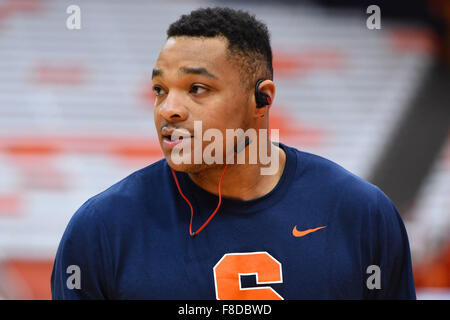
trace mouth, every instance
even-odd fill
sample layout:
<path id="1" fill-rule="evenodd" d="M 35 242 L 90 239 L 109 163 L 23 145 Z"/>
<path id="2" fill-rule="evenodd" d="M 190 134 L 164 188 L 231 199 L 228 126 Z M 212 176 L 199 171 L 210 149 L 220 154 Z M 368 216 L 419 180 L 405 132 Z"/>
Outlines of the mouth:
<path id="1" fill-rule="evenodd" d="M 178 141 L 180 142 L 187 139 L 193 138 L 193 136 L 186 136 L 168 135 L 162 135 L 163 142 L 164 141 L 172 141 L 170 142 Z"/>
<path id="2" fill-rule="evenodd" d="M 171 148 L 178 144 L 189 140 L 193 138 L 194 136 L 189 134 L 191 133 L 188 130 L 184 129 L 178 129 L 174 130 L 166 129 L 164 128 L 161 132 L 162 142 L 165 147 L 170 149 Z"/>

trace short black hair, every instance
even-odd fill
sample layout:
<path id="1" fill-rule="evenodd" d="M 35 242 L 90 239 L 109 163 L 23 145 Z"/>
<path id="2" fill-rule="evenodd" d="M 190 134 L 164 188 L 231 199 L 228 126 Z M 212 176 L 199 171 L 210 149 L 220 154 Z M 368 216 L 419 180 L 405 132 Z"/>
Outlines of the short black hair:
<path id="1" fill-rule="evenodd" d="M 201 8 L 193 11 L 186 15 L 182 15 L 179 19 L 170 25 L 167 31 L 167 38 L 179 36 L 202 37 L 225 37 L 228 41 L 228 49 L 231 58 L 237 58 L 240 65 L 241 80 L 252 88 L 257 80 L 261 78 L 273 80 L 272 52 L 270 42 L 270 37 L 268 29 L 266 25 L 247 12 L 229 8 L 215 7 L 213 8 Z"/>

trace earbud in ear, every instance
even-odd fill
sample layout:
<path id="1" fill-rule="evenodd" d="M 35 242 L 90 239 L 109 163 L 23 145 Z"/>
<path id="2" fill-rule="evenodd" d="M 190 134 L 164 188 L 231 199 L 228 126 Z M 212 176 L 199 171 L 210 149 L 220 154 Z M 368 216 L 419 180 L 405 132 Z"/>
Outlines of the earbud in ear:
<path id="1" fill-rule="evenodd" d="M 260 79 L 256 82 L 255 89 L 255 93 L 256 107 L 259 108 L 266 106 L 271 104 L 271 97 L 266 94 L 260 91 L 259 88 L 260 83 L 264 81 L 264 79 Z"/>

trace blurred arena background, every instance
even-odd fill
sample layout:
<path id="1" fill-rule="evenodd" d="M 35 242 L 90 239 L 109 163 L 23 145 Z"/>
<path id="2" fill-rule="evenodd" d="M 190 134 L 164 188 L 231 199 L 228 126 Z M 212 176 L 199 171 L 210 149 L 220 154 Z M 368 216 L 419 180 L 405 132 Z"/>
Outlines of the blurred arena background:
<path id="1" fill-rule="evenodd" d="M 199 7 L 220 5 L 248 10 L 266 23 L 271 31 L 277 96 L 271 112 L 271 128 L 280 128 L 280 141 L 326 157 L 379 186 L 396 204 L 406 224 L 413 257 L 414 275 L 419 299 L 450 299 L 450 0 L 399 1 L 331 0 L 309 1 L 208 1 L 0 0 L 0 298 L 5 299 L 50 299 L 50 272 L 58 243 L 71 216 L 84 201 L 132 172 L 162 158 L 153 123 L 152 105 L 151 70 L 164 41 L 166 28 L 181 15 Z M 81 30 L 70 30 L 66 27 L 67 7 L 74 4 L 81 8 Z M 381 30 L 369 30 L 366 25 L 368 5 L 377 4 L 381 10 Z"/>

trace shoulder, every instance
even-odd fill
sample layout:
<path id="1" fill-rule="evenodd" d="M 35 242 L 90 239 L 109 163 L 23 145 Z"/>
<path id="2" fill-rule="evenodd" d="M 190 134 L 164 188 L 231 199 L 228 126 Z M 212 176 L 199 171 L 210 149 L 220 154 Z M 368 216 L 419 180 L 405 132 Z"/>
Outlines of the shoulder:
<path id="1" fill-rule="evenodd" d="M 338 164 L 326 158 L 313 154 L 299 151 L 299 155 L 304 165 L 303 172 L 310 184 L 322 200 L 328 199 L 327 207 L 330 209 L 330 219 L 336 219 L 346 226 L 354 226 L 365 232 L 363 237 L 394 237 L 396 238 L 405 232 L 403 222 L 397 209 L 391 199 L 377 186 L 367 181 L 344 168 Z"/>
<path id="2" fill-rule="evenodd" d="M 298 163 L 296 177 L 294 184 L 311 205 L 315 213 L 325 213 L 327 221 L 331 224 L 336 223 L 341 226 L 338 230 L 352 230 L 355 234 L 359 234 L 362 240 L 366 239 L 368 242 L 400 244 L 407 238 L 406 231 L 401 216 L 391 199 L 377 186 L 352 173 L 336 163 L 323 157 L 310 153 L 299 151 L 294 149 L 297 155 Z"/>
<path id="3" fill-rule="evenodd" d="M 148 166 L 136 171 L 89 199 L 76 211 L 68 225 L 68 229 L 73 225 L 87 225 L 104 223 L 108 221 L 128 215 L 128 217 L 141 208 L 146 206 L 147 203 L 163 186 L 165 180 L 167 183 L 167 162 L 163 159 Z"/>
<path id="4" fill-rule="evenodd" d="M 351 172 L 335 162 L 324 157 L 311 153 L 292 148 L 296 154 L 298 163 L 296 175 L 297 180 L 301 180 L 311 186 L 315 186 L 319 187 L 324 191 L 335 191 L 340 194 L 350 194 L 354 197 L 372 201 L 376 201 L 381 191 L 378 187 Z"/>
<path id="5" fill-rule="evenodd" d="M 351 172 L 335 162 L 331 160 L 315 154 L 287 147 L 290 151 L 295 153 L 297 160 L 297 167 L 293 184 L 294 188 L 297 187 L 300 191 L 308 194 L 310 198 L 320 201 L 326 201 L 335 208 L 339 207 L 342 214 L 348 214 L 353 215 L 356 211 L 360 214 L 386 214 L 391 215 L 395 208 L 392 202 L 382 190 L 377 186 Z"/>

